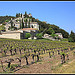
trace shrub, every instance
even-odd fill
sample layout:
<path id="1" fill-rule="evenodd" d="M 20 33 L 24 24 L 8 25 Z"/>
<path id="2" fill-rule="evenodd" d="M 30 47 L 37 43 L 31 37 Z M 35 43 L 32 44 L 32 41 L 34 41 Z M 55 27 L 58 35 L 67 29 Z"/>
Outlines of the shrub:
<path id="1" fill-rule="evenodd" d="M 51 35 L 53 38 L 57 38 L 59 36 L 55 34 L 51 34 Z"/>
<path id="2" fill-rule="evenodd" d="M 75 34 L 72 30 L 71 32 L 68 39 L 69 42 L 75 42 Z"/>
<path id="3" fill-rule="evenodd" d="M 69 42 L 73 42 L 73 40 L 70 36 L 68 39 Z"/>
<path id="4" fill-rule="evenodd" d="M 26 40 L 27 39 L 32 36 L 31 35 L 30 33 L 26 33 L 25 36 Z"/>
<path id="5" fill-rule="evenodd" d="M 55 31 L 51 28 L 50 28 L 45 32 L 50 35 L 55 33 Z"/>
<path id="6" fill-rule="evenodd" d="M 68 39 L 66 38 L 64 38 L 59 40 L 63 41 L 68 41 Z"/>
<path id="7" fill-rule="evenodd" d="M 41 39 L 42 37 L 42 33 L 37 33 L 36 35 L 38 39 Z"/>

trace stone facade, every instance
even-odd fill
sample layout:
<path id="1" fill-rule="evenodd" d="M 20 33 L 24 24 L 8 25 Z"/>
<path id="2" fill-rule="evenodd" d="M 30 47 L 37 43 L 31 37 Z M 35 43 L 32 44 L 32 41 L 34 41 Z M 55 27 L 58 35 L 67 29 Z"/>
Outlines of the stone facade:
<path id="1" fill-rule="evenodd" d="M 31 33 L 32 36 L 28 39 L 37 39 L 35 36 L 37 32 L 37 30 L 33 28 L 23 28 L 25 29 L 21 29 L 16 31 L 11 31 L 1 32 L 0 34 L 0 38 L 4 38 L 15 39 L 25 39 L 25 34 L 27 33 Z"/>
<path id="2" fill-rule="evenodd" d="M 43 38 L 46 38 L 54 41 L 55 40 L 52 36 L 48 34 L 44 34 Z"/>
<path id="3" fill-rule="evenodd" d="M 39 30 L 39 26 L 37 22 L 32 22 L 32 19 L 31 18 L 24 18 L 24 15 L 21 15 L 23 16 L 12 20 L 12 17 L 11 19 L 13 23 L 13 27 L 14 26 L 19 29 L 20 27 L 21 24 L 22 26 L 22 20 L 23 18 L 24 27 L 25 25 L 25 20 L 27 19 L 27 27 L 29 23 L 29 19 L 30 19 L 30 28 L 35 28 Z M 6 25 L 5 28 L 6 26 L 6 31 L 8 31 L 8 29 L 11 25 L 11 24 L 10 20 Z M 31 14 L 28 15 L 31 17 Z"/>
<path id="4" fill-rule="evenodd" d="M 22 31 L 24 35 L 24 37 L 26 33 L 30 33 L 32 36 L 29 38 L 27 39 L 38 39 L 35 37 L 38 32 L 39 31 L 35 28 L 24 28 L 17 31 Z"/>
<path id="5" fill-rule="evenodd" d="M 59 36 L 56 36 L 61 39 L 63 39 L 63 37 L 61 33 L 54 33 Z"/>
<path id="6" fill-rule="evenodd" d="M 59 40 L 52 37 L 52 36 L 48 34 L 44 34 L 43 38 L 45 38 L 50 39 L 54 41 L 55 40 Z M 61 33 L 57 33 L 55 34 L 59 36 L 56 36 L 57 38 L 62 39 L 63 37 Z"/>
<path id="7" fill-rule="evenodd" d="M 35 28 L 39 30 L 39 26 L 37 22 L 30 22 L 30 26 L 32 29 L 32 25 L 34 29 Z"/>
<path id="8" fill-rule="evenodd" d="M 2 34 L 1 32 L 0 38 L 4 38 L 15 39 L 21 39 L 21 33 L 19 32 L 3 32 Z"/>

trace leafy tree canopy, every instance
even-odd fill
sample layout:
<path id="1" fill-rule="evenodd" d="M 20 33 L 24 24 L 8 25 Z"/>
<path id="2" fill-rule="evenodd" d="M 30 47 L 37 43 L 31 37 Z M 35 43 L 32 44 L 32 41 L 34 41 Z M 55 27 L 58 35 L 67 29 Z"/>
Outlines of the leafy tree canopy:
<path id="1" fill-rule="evenodd" d="M 3 24 L 1 27 L 0 25 L 0 30 L 5 30 L 5 28 Z"/>
<path id="2" fill-rule="evenodd" d="M 26 40 L 27 39 L 32 36 L 31 35 L 30 33 L 26 33 L 25 36 Z"/>
<path id="3" fill-rule="evenodd" d="M 42 34 L 41 33 L 37 33 L 36 35 L 38 39 L 41 39 L 42 38 Z"/>
<path id="4" fill-rule="evenodd" d="M 46 32 L 47 34 L 51 34 L 50 35 L 55 33 L 55 31 L 51 28 L 49 28 Z"/>
<path id="5" fill-rule="evenodd" d="M 72 30 L 71 32 L 68 39 L 69 42 L 75 42 L 75 34 Z"/>

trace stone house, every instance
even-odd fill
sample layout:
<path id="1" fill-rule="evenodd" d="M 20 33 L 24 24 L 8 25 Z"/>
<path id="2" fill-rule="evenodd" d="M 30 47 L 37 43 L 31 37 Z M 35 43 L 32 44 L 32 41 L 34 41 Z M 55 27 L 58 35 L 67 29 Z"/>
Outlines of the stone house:
<path id="1" fill-rule="evenodd" d="M 25 35 L 26 33 L 30 33 L 31 35 L 31 37 L 29 38 L 34 39 L 36 38 L 36 33 L 37 35 L 38 31 L 36 28 L 24 28 L 17 31 L 22 31 L 23 33 L 24 31 L 23 36 L 25 40 Z"/>
<path id="2" fill-rule="evenodd" d="M 35 28 L 39 30 L 39 26 L 37 22 L 30 22 L 30 26 L 32 29 L 32 25 L 34 29 Z"/>
<path id="3" fill-rule="evenodd" d="M 56 36 L 61 39 L 63 39 L 63 37 L 61 33 L 54 33 L 59 36 Z"/>
<path id="4" fill-rule="evenodd" d="M 56 39 L 52 37 L 52 36 L 48 34 L 44 34 L 43 38 L 45 38 L 53 40 L 53 41 L 56 40 Z M 56 36 L 57 38 L 62 39 L 63 37 L 61 33 L 54 33 L 59 36 Z"/>
<path id="5" fill-rule="evenodd" d="M 14 31 L 10 31 L 2 32 L 1 31 L 0 38 L 4 38 L 15 39 L 25 39 L 25 34 L 27 33 L 31 33 L 32 34 L 31 39 L 37 38 L 35 36 L 37 32 L 37 29 L 31 28 L 24 28 L 19 30 Z"/>
<path id="6" fill-rule="evenodd" d="M 22 39 L 23 37 L 22 38 L 23 32 L 17 31 L 9 31 L 7 32 L 3 32 L 0 34 L 0 38 L 4 38 L 15 39 Z"/>
<path id="7" fill-rule="evenodd" d="M 44 34 L 43 38 L 46 38 L 54 41 L 55 40 L 52 36 L 48 34 Z"/>

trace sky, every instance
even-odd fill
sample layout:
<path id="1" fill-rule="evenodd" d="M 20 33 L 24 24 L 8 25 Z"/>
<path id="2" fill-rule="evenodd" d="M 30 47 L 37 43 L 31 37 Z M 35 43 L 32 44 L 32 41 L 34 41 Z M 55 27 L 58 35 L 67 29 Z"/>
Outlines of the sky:
<path id="1" fill-rule="evenodd" d="M 7 16 L 5 15 L 12 16 L 16 16 L 16 13 L 20 13 L 24 14 L 26 10 L 27 14 L 31 13 L 33 17 L 42 21 L 46 21 L 48 23 L 53 24 L 60 27 L 60 28 L 65 30 L 66 31 L 70 34 L 71 30 L 75 33 L 75 1 L 0 1 L 0 16 Z"/>

